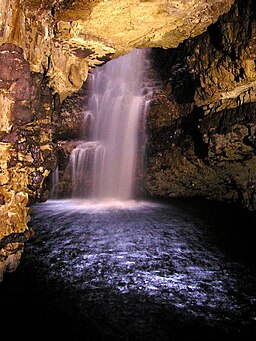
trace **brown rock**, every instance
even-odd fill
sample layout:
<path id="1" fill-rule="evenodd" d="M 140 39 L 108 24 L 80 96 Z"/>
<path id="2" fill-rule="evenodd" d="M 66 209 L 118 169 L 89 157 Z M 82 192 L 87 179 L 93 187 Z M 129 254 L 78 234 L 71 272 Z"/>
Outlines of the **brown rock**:
<path id="1" fill-rule="evenodd" d="M 33 116 L 33 114 L 30 108 L 19 105 L 21 104 L 15 103 L 13 106 L 12 113 L 12 117 L 13 121 L 17 124 L 21 124 L 30 122 L 32 120 Z"/>
<path id="2" fill-rule="evenodd" d="M 12 81 L 12 82 L 24 77 L 24 75 L 28 75 L 30 71 L 29 67 L 29 63 L 25 61 L 22 55 L 16 51 L 16 47 L 13 51 L 8 50 L 4 50 L 3 47 L 1 51 L 0 49 L 0 62 L 1 66 L 0 71 L 0 79 L 3 81 Z"/>

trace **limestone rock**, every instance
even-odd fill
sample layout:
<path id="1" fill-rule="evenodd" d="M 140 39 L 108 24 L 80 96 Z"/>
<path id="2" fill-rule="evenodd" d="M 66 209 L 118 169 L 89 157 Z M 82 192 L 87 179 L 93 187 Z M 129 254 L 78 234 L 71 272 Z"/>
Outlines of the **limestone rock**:
<path id="1" fill-rule="evenodd" d="M 94 68 L 135 48 L 155 47 L 184 49 L 179 65 L 172 63 L 173 82 L 168 82 L 155 99 L 150 116 L 149 166 L 146 185 L 149 194 L 165 196 L 201 193 L 210 197 L 222 197 L 238 196 L 246 207 L 255 205 L 253 187 L 254 179 L 251 170 L 254 165 L 253 151 L 255 147 L 255 121 L 249 119 L 249 112 L 246 119 L 235 119 L 235 112 L 224 112 L 224 106 L 237 107 L 237 100 L 249 102 L 254 100 L 255 73 L 254 64 L 254 19 L 243 29 L 243 23 L 236 19 L 236 12 L 241 17 L 250 13 L 251 7 L 241 6 L 241 0 L 217 25 L 221 25 L 220 36 L 215 40 L 210 29 L 203 37 L 192 39 L 202 33 L 224 13 L 228 12 L 234 0 L 217 1 L 213 0 L 170 1 L 164 0 L 91 0 L 0 0 L 0 104 L 1 108 L 0 128 L 0 273 L 14 270 L 19 262 L 25 242 L 32 232 L 29 226 L 29 205 L 33 202 L 46 200 L 49 192 L 48 186 L 49 176 L 56 166 L 60 153 L 65 161 L 73 144 L 60 143 L 59 139 L 71 139 L 78 133 L 77 117 L 72 117 L 68 108 L 73 104 L 69 97 L 81 88 L 88 75 Z M 194 107 L 193 100 L 198 108 L 204 107 L 205 119 L 199 122 L 199 114 L 192 114 Z M 224 128 L 219 132 L 219 122 L 213 113 L 217 111 L 221 113 Z M 248 27 L 252 27 L 251 37 L 247 39 Z M 238 37 L 238 32 L 242 32 L 242 45 Z M 209 58 L 212 54 L 219 62 Z M 183 101 L 185 92 L 188 102 Z M 180 48 L 179 44 L 189 38 Z M 209 190 L 206 180 L 211 185 Z M 225 121 L 227 115 L 230 119 Z"/>
<path id="2" fill-rule="evenodd" d="M 192 0 L 188 2 L 183 0 L 174 1 L 158 0 L 149 1 L 139 0 L 115 0 L 105 1 L 101 0 L 93 1 L 82 0 L 40 1 L 0 0 L 0 24 L 2 28 L 0 39 L 0 44 L 7 42 L 21 47 L 24 51 L 25 58 L 29 61 L 31 70 L 35 72 L 46 73 L 49 78 L 49 83 L 62 99 L 79 89 L 87 76 L 87 72 L 96 66 L 128 52 L 135 47 L 151 47 L 155 46 L 167 48 L 175 47 L 186 38 L 195 36 L 201 33 L 223 13 L 228 11 L 234 0 L 219 1 L 209 0 Z"/>
<path id="3" fill-rule="evenodd" d="M 208 110 L 220 111 L 228 107 L 232 108 L 245 103 L 256 101 L 255 91 L 256 85 L 255 51 L 256 47 L 255 35 L 256 31 L 256 11 L 254 3 L 248 1 L 244 2 L 239 0 L 232 7 L 231 11 L 220 18 L 216 25 L 212 25 L 208 28 L 207 32 L 194 40 L 187 43 L 187 65 L 193 78 L 194 78 L 197 84 L 195 95 L 195 101 L 198 106 L 202 106 L 206 112 Z M 214 104 L 210 109 L 211 104 Z"/>
<path id="4" fill-rule="evenodd" d="M 47 190 L 43 181 L 56 166 L 55 150 L 51 140 L 55 130 L 52 113 L 53 107 L 52 94 L 50 90 L 45 84 L 45 79 L 31 72 L 29 63 L 24 57 L 23 50 L 15 44 L 5 43 L 0 48 L 1 69 L 0 74 L 0 102 L 3 108 L 0 120 L 0 215 L 0 278 L 3 271 L 14 271 L 19 262 L 25 243 L 31 234 L 31 230 L 28 226 L 29 218 L 29 204 L 33 201 L 47 200 L 46 194 Z"/>
<path id="5" fill-rule="evenodd" d="M 184 45 L 179 49 L 167 51 L 157 50 L 154 53 L 155 66 L 159 65 L 159 73 L 163 81 L 162 91 L 156 93 L 152 103 L 148 117 L 148 138 L 145 189 L 150 196 L 164 198 L 201 196 L 206 198 L 238 203 L 249 210 L 255 210 L 256 204 L 255 198 L 256 180 L 256 174 L 254 170 L 256 165 L 255 146 L 255 117 L 256 103 L 252 103 L 217 111 L 213 109 L 207 112 L 194 101 L 193 97 L 196 87 L 190 74 L 190 70 L 186 66 L 187 49 Z M 207 79 L 207 74 L 202 75 Z M 198 44 L 200 38 L 196 38 Z"/>

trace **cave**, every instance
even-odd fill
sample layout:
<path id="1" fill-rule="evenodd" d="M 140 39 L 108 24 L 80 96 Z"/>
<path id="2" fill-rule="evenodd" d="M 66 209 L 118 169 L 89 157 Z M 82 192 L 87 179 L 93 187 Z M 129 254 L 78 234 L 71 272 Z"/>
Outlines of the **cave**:
<path id="1" fill-rule="evenodd" d="M 5 329 L 14 335 L 28 337 L 31 330 L 47 338 L 71 337 L 91 341 L 142 341 L 215 340 L 219 337 L 249 340 L 256 336 L 256 255 L 255 251 L 256 235 L 256 5 L 253 0 L 176 0 L 49 0 L 0 0 L 0 246 L 0 284 L 1 320 Z"/>

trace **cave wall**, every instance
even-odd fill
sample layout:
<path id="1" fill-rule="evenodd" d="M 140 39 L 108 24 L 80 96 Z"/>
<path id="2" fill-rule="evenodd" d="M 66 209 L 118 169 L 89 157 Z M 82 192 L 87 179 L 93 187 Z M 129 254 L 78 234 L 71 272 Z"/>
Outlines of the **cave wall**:
<path id="1" fill-rule="evenodd" d="M 112 58 L 130 51 L 133 47 L 158 46 L 168 47 L 175 46 L 190 35 L 197 35 L 202 31 L 222 13 L 228 10 L 233 1 L 218 2 L 212 1 L 192 1 L 188 4 L 183 1 L 170 2 L 166 1 L 98 1 L 40 1 L 0 0 L 0 7 L 0 59 L 1 64 L 0 79 L 1 128 L 0 137 L 1 178 L 0 199 L 0 274 L 7 270 L 13 270 L 17 266 L 24 244 L 32 230 L 28 227 L 30 202 L 47 200 L 48 192 L 45 179 L 56 167 L 58 155 L 56 148 L 59 139 L 73 136 L 77 129 L 77 119 L 70 119 L 70 115 L 65 115 L 65 109 L 59 110 L 59 103 L 80 88 L 87 76 L 88 71 Z M 200 13 L 204 13 L 203 20 Z"/>
<path id="2" fill-rule="evenodd" d="M 219 16 L 229 10 L 234 0 L 217 1 L 211 0 L 192 0 L 188 2 L 183 0 L 174 1 L 164 0 L 96 0 L 92 1 L 80 0 L 0 0 L 0 44 L 10 42 L 15 44 L 23 49 L 25 59 L 29 62 L 31 71 L 45 74 L 49 86 L 54 92 L 59 94 L 61 101 L 81 88 L 89 72 L 95 67 L 101 65 L 109 60 L 130 52 L 133 48 L 154 47 L 162 47 L 166 48 L 175 47 L 186 38 L 196 36 L 205 30 L 211 23 L 216 22 Z"/>
<path id="3" fill-rule="evenodd" d="M 26 241 L 33 230 L 29 223 L 29 206 L 34 202 L 47 200 L 48 194 L 47 181 L 49 175 L 56 168 L 58 155 L 56 149 L 58 142 L 58 136 L 64 136 L 67 130 L 63 124 L 69 120 L 64 118 L 59 105 L 66 99 L 81 88 L 89 72 L 95 67 L 128 52 L 135 47 L 156 47 L 173 48 L 189 37 L 195 37 L 200 34 L 222 14 L 228 11 L 234 0 L 218 1 L 210 0 L 172 1 L 160 0 L 96 1 L 60 0 L 0 0 L 0 105 L 1 109 L 0 126 L 0 281 L 5 271 L 12 271 L 17 267 Z M 76 123 L 72 122 L 74 131 Z"/>
<path id="4" fill-rule="evenodd" d="M 0 276 L 5 271 L 11 271 L 16 268 L 23 249 L 24 243 L 30 236 L 31 230 L 28 226 L 29 214 L 29 206 L 32 202 L 46 200 L 48 195 L 48 190 L 44 184 L 44 180 L 56 166 L 56 160 L 54 147 L 51 140 L 55 130 L 56 112 L 54 102 L 54 98 L 42 74 L 32 73 L 28 62 L 24 57 L 22 49 L 13 43 L 4 43 L 0 48 L 0 102 L 2 114 L 0 137 L 0 215 Z"/>
<path id="5" fill-rule="evenodd" d="M 49 193 L 49 176 L 56 167 L 58 160 L 64 161 L 62 170 L 63 174 L 73 145 L 62 140 L 70 140 L 79 133 L 81 114 L 75 107 L 79 102 L 79 91 L 88 75 L 93 68 L 130 51 L 133 47 L 153 47 L 152 58 L 153 66 L 162 82 L 155 93 L 147 123 L 148 136 L 145 181 L 145 191 L 149 196 L 162 198 L 203 196 L 207 198 L 235 202 L 250 210 L 256 210 L 255 146 L 256 142 L 255 101 L 256 74 L 255 63 L 256 56 L 255 35 L 256 5 L 252 0 L 237 0 L 229 12 L 216 21 L 220 14 L 228 11 L 233 1 L 175 1 L 111 1 L 107 3 L 103 1 L 36 1 L 0 0 L 0 102 L 1 108 L 0 131 L 0 281 L 5 271 L 13 271 L 18 264 L 26 241 L 33 231 L 29 223 L 29 206 L 34 202 L 47 200 Z M 61 192 L 71 191 L 64 187 Z"/>
<path id="6" fill-rule="evenodd" d="M 235 202 L 250 210 L 256 210 L 256 160 L 255 156 L 256 140 L 255 66 L 256 38 L 255 32 L 256 26 L 256 7 L 254 1 L 236 1 L 229 13 L 221 16 L 217 23 L 210 26 L 206 32 L 195 38 L 186 40 L 176 49 L 165 50 L 157 49 L 153 51 L 154 67 L 158 70 L 158 74 L 163 83 L 161 90 L 154 97 L 148 119 L 148 136 L 146 181 L 145 188 L 150 196 L 164 198 L 202 196 L 207 198 Z"/>

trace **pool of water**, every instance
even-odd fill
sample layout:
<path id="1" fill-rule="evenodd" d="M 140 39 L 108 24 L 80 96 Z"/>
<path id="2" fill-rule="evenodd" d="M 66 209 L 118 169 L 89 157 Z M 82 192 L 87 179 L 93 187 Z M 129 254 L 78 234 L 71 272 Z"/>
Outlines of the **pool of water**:
<path id="1" fill-rule="evenodd" d="M 168 340 L 214 340 L 220 336 L 239 336 L 243 341 L 254 337 L 256 328 L 256 301 L 255 236 L 256 220 L 254 215 L 249 216 L 228 206 L 198 200 L 190 201 L 174 201 L 170 203 L 139 201 L 97 203 L 89 201 L 54 200 L 32 206 L 31 223 L 35 234 L 27 244 L 21 263 L 16 273 L 7 276 L 0 291 L 0 299 L 5 310 L 1 321 L 7 325 L 16 325 L 19 331 L 29 326 L 35 328 L 42 336 L 49 337 L 65 336 L 83 340 L 145 340 L 149 341 Z"/>

